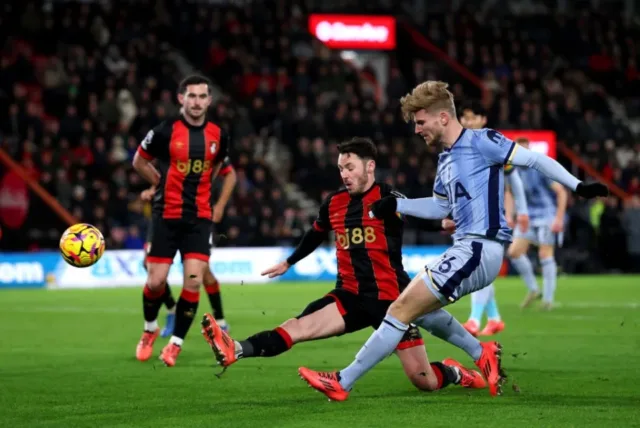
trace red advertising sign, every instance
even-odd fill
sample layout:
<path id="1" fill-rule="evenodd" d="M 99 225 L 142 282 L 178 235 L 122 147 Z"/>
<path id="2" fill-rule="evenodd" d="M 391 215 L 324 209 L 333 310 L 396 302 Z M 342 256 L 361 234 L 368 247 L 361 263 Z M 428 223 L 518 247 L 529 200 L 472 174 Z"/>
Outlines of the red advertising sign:
<path id="1" fill-rule="evenodd" d="M 556 133 L 548 130 L 499 130 L 504 136 L 512 140 L 516 140 L 518 138 L 527 138 L 529 141 L 529 149 L 536 152 L 542 153 L 555 159 L 556 157 Z"/>
<path id="2" fill-rule="evenodd" d="M 27 217 L 29 206 L 29 198 L 27 184 L 15 172 L 9 171 L 4 175 L 0 181 L 0 221 L 8 228 L 13 229 L 17 229 L 21 227 Z"/>
<path id="3" fill-rule="evenodd" d="M 308 23 L 310 33 L 325 44 L 328 48 L 337 49 L 370 50 L 393 50 L 396 46 L 396 21 L 394 17 L 388 16 L 350 15 L 318 14 L 311 14 Z"/>

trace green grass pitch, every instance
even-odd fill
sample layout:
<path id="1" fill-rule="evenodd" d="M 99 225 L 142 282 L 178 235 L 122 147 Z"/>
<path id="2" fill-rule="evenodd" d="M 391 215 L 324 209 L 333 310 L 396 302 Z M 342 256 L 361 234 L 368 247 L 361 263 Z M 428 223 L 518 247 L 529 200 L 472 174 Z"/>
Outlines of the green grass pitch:
<path id="1" fill-rule="evenodd" d="M 302 364 L 315 369 L 338 369 L 349 363 L 371 331 L 299 345 L 277 358 L 244 360 L 231 367 L 220 380 L 216 378 L 212 355 L 194 323 L 176 367 L 167 369 L 156 359 L 165 340 L 157 341 L 154 359 L 142 364 L 134 359 L 134 350 L 142 328 L 140 288 L 81 290 L 12 290 L 0 292 L 0 426 L 5 427 L 291 427 L 531 427 L 640 426 L 640 277 L 560 277 L 557 296 L 560 307 L 547 314 L 534 308 L 522 313 L 517 307 L 525 291 L 518 278 L 500 279 L 497 284 L 498 301 L 508 328 L 496 337 L 504 344 L 504 365 L 510 377 L 503 396 L 492 399 L 486 390 L 470 391 L 455 386 L 436 393 L 422 393 L 413 389 L 393 355 L 360 380 L 347 402 L 331 402 L 299 380 L 296 369 Z M 223 286 L 223 300 L 234 338 L 243 339 L 254 332 L 273 328 L 333 287 L 331 283 L 293 283 L 262 286 Z M 453 356 L 469 366 L 473 363 L 460 351 L 425 333 L 428 354 L 433 361 Z M 448 309 L 464 322 L 469 311 L 469 299 L 465 298 Z M 204 293 L 200 305 L 200 313 L 210 309 Z"/>

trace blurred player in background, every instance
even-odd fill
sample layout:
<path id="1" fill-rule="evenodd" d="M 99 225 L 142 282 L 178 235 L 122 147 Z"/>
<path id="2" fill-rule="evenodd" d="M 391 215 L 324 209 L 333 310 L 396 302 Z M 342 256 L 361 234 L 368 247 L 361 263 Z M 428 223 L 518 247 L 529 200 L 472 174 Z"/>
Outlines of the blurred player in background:
<path id="1" fill-rule="evenodd" d="M 475 336 L 479 335 L 488 336 L 496 334 L 505 329 L 505 324 L 500 315 L 497 304 L 495 287 L 493 283 L 488 286 L 471 294 L 471 312 L 468 320 L 464 325 L 465 329 Z M 511 201 L 515 202 L 517 217 L 517 228 L 526 233 L 529 226 L 529 220 L 525 193 L 522 181 L 516 169 L 511 165 L 505 165 L 504 169 L 505 183 L 505 215 L 508 226 L 514 229 L 515 225 Z M 475 102 L 463 105 L 460 120 L 463 127 L 470 129 L 483 129 L 487 123 L 487 116 L 481 104 Z M 443 228 L 451 233 L 455 232 L 455 225 L 453 221 L 446 218 L 443 222 Z M 485 327 L 480 331 L 481 321 L 486 310 L 487 322 Z"/>
<path id="2" fill-rule="evenodd" d="M 224 161 L 218 174 L 219 177 L 224 177 L 221 191 L 217 200 L 212 201 L 213 207 L 213 224 L 211 232 L 210 244 L 213 249 L 215 242 L 215 223 L 219 223 L 222 219 L 225 208 L 233 192 L 237 179 L 235 171 L 227 156 Z M 228 331 L 229 326 L 224 317 L 219 283 L 212 271 L 209 264 L 203 278 L 203 286 L 208 296 L 212 309 L 214 317 L 223 330 Z M 175 326 L 175 310 L 176 302 L 171 292 L 168 282 L 166 284 L 167 291 L 163 302 L 167 309 L 166 322 L 160 333 L 160 337 L 167 337 L 172 334 Z M 150 244 L 153 239 L 153 227 L 151 221 L 148 228 L 147 238 L 144 249 L 145 253 L 144 265 L 146 270 L 146 257 Z M 143 201 L 151 201 L 156 190 L 153 186 L 142 192 L 141 197 Z"/>
<path id="3" fill-rule="evenodd" d="M 522 277 L 529 292 L 520 306 L 524 309 L 541 296 L 537 283 L 532 264 L 527 255 L 530 243 L 536 245 L 542 270 L 543 281 L 542 304 L 542 309 L 549 310 L 553 307 L 557 276 L 557 267 L 554 255 L 554 249 L 557 241 L 561 246 L 561 239 L 558 239 L 564 231 L 564 221 L 568 197 L 568 192 L 562 185 L 549 179 L 534 169 L 518 168 L 523 179 L 531 223 L 531 228 L 527 232 L 516 229 L 514 233 L 514 240 L 508 251 L 511 261 Z M 529 148 L 529 141 L 525 138 L 520 138 L 515 141 L 524 148 Z"/>
<path id="4" fill-rule="evenodd" d="M 376 147 L 370 139 L 355 138 L 338 146 L 339 154 L 338 165 L 345 188 L 331 194 L 323 203 L 313 227 L 306 232 L 293 254 L 284 261 L 263 272 L 271 278 L 283 275 L 290 267 L 310 254 L 324 241 L 331 230 L 335 232 L 338 273 L 336 288 L 324 296 L 308 305 L 299 316 L 288 320 L 275 329 L 257 333 L 241 341 L 235 341 L 221 329 L 211 315 L 205 314 L 202 324 L 204 337 L 210 345 L 219 363 L 226 368 L 241 359 L 256 357 L 272 357 L 287 351 L 296 343 L 342 335 L 370 327 L 377 328 L 383 320 L 388 307 L 411 280 L 403 269 L 401 252 L 403 221 L 398 215 L 384 220 L 368 218 L 368 206 L 381 198 L 395 193 L 388 185 L 375 183 L 375 167 Z M 452 383 L 473 388 L 483 388 L 487 385 L 479 372 L 466 369 L 454 360 L 429 364 L 422 338 L 416 326 L 410 326 L 394 349 L 409 379 L 420 390 L 438 390 Z M 430 319 L 435 323 L 440 323 L 447 332 L 458 339 L 465 338 L 472 346 L 479 343 L 449 314 L 443 311 Z"/>
<path id="5" fill-rule="evenodd" d="M 427 145 L 441 146 L 432 198 L 405 199 L 390 195 L 372 202 L 371 215 L 379 219 L 391 219 L 399 213 L 427 219 L 443 219 L 452 213 L 456 228 L 453 245 L 439 258 L 428 264 L 410 283 L 390 306 L 380 326 L 369 338 L 350 365 L 342 370 L 331 372 L 317 372 L 301 366 L 299 373 L 312 387 L 334 400 L 346 400 L 357 381 L 394 350 L 413 323 L 420 325 L 422 319 L 467 295 L 491 284 L 499 273 L 505 251 L 505 245 L 511 241 L 512 232 L 504 216 L 504 165 L 511 164 L 532 168 L 576 191 L 578 195 L 588 198 L 608 195 L 608 188 L 601 183 L 585 184 L 572 175 L 557 162 L 549 157 L 526 150 L 493 129 L 472 130 L 463 128 L 457 117 L 453 96 L 445 82 L 427 81 L 414 88 L 412 92 L 401 99 L 401 107 L 404 119 L 415 123 L 415 133 L 421 136 Z M 487 381 L 491 395 L 499 395 L 505 378 L 501 368 L 501 346 L 496 342 L 486 342 L 474 351 L 476 363 Z"/>
<path id="6" fill-rule="evenodd" d="M 167 297 L 166 281 L 176 253 L 181 252 L 184 274 L 182 291 L 176 306 L 175 326 L 168 345 L 163 348 L 160 358 L 167 366 L 174 366 L 177 358 L 182 349 L 183 342 L 197 312 L 201 285 L 209 265 L 211 228 L 213 223 L 212 184 L 227 154 L 229 142 L 228 134 L 215 124 L 207 120 L 206 114 L 211 101 L 211 82 L 206 78 L 198 75 L 188 77 L 179 84 L 178 99 L 184 110 L 177 118 L 166 120 L 151 130 L 141 143 L 134 157 L 133 165 L 137 172 L 154 187 L 152 223 L 153 231 L 152 240 L 148 248 L 147 262 L 148 274 L 143 293 L 144 331 L 136 349 L 137 360 L 146 361 L 152 356 L 154 343 L 160 332 L 157 320 L 160 308 Z M 157 160 L 158 170 L 151 162 Z"/>

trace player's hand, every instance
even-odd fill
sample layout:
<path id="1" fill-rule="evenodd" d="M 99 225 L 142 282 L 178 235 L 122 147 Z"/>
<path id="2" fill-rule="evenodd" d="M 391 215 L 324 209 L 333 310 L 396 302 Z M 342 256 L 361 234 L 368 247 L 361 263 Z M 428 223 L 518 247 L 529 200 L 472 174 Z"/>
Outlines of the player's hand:
<path id="1" fill-rule="evenodd" d="M 290 266 L 287 262 L 286 260 L 285 260 L 267 269 L 261 273 L 261 277 L 262 276 L 268 275 L 268 278 L 274 278 L 283 274 L 286 273 Z"/>
<path id="2" fill-rule="evenodd" d="M 148 189 L 142 191 L 140 196 L 143 202 L 149 202 L 152 200 L 156 190 L 155 186 L 153 186 Z"/>
<path id="3" fill-rule="evenodd" d="M 609 195 L 609 190 L 607 186 L 603 184 L 598 182 L 587 184 L 580 182 L 577 187 L 575 191 L 578 195 L 584 198 L 589 199 L 597 197 L 605 197 Z"/>
<path id="4" fill-rule="evenodd" d="M 456 226 L 454 221 L 450 219 L 443 219 L 441 223 L 442 228 L 448 233 L 451 234 L 455 233 L 456 229 Z"/>
<path id="5" fill-rule="evenodd" d="M 219 204 L 215 204 L 213 208 L 212 217 L 214 223 L 218 223 L 222 220 L 224 213 L 224 207 Z"/>
<path id="6" fill-rule="evenodd" d="M 522 233 L 526 233 L 528 231 L 529 227 L 529 216 L 526 214 L 520 214 L 518 215 L 517 216 L 516 221 Z"/>
<path id="7" fill-rule="evenodd" d="M 388 196 L 374 202 L 370 206 L 369 217 L 371 218 L 376 217 L 374 218 L 382 219 L 394 216 L 397 210 L 397 198 L 390 196 Z"/>
<path id="8" fill-rule="evenodd" d="M 554 233 L 560 233 L 564 231 L 564 219 L 560 218 L 555 218 L 552 224 L 551 225 L 551 231 Z"/>
<path id="9" fill-rule="evenodd" d="M 510 216 L 504 216 L 506 217 L 506 221 L 509 228 L 514 229 L 516 223 L 514 219 Z"/>

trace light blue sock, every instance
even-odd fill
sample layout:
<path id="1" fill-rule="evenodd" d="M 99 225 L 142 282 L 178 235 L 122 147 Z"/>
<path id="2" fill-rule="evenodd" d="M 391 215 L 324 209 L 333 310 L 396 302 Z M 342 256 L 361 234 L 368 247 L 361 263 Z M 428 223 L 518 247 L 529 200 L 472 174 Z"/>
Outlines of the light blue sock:
<path id="1" fill-rule="evenodd" d="M 346 368 L 340 371 L 340 384 L 347 391 L 351 390 L 356 381 L 377 364 L 393 352 L 403 337 L 409 326 L 401 322 L 391 315 L 387 314 L 379 327 L 370 337 L 357 354 L 355 360 Z"/>
<path id="2" fill-rule="evenodd" d="M 494 293 L 490 299 L 486 306 L 486 311 L 488 320 L 493 320 L 497 321 L 501 320 L 500 314 L 499 313 L 496 299 Z"/>
<path id="3" fill-rule="evenodd" d="M 482 347 L 479 341 L 474 337 L 449 313 L 443 309 L 439 309 L 423 316 L 414 321 L 415 324 L 423 328 L 433 335 L 463 350 L 472 357 L 474 361 L 478 360 L 482 353 Z"/>
<path id="4" fill-rule="evenodd" d="M 524 281 L 527 288 L 532 292 L 539 292 L 539 288 L 537 282 L 530 259 L 526 255 L 522 255 L 519 257 L 510 259 L 512 263 L 521 276 Z"/>
<path id="5" fill-rule="evenodd" d="M 552 256 L 551 258 L 541 259 L 542 272 L 543 280 L 543 301 L 549 303 L 553 303 L 556 288 L 557 272 L 557 266 L 554 258 Z"/>
<path id="6" fill-rule="evenodd" d="M 472 310 L 469 319 L 476 321 L 477 324 L 480 325 L 482 320 L 483 314 L 486 310 L 486 306 L 492 294 L 493 284 L 488 286 L 471 294 L 471 300 Z"/>

